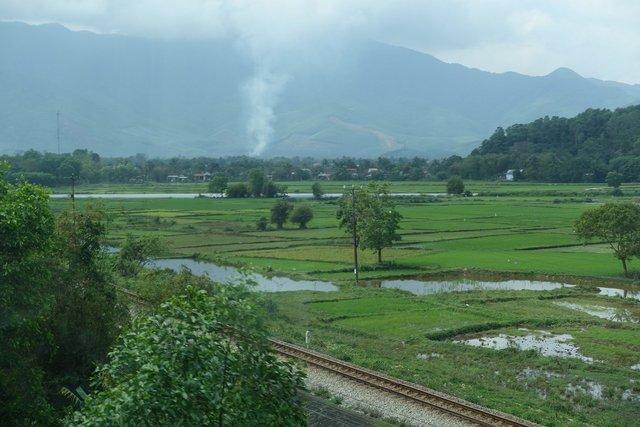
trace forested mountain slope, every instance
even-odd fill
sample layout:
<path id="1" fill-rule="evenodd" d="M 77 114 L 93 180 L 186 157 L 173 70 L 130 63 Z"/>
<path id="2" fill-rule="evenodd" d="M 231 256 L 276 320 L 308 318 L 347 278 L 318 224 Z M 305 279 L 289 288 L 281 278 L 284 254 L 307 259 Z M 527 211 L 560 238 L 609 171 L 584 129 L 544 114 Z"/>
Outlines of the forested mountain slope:
<path id="1" fill-rule="evenodd" d="M 612 110 L 604 109 L 589 109 L 572 118 L 552 117 L 544 117 L 529 123 L 512 125 L 504 129 L 499 128 L 465 159 L 451 158 L 446 160 L 452 170 L 468 178 L 492 178 L 504 173 L 508 169 L 522 169 L 521 178 L 539 181 L 602 181 L 609 170 L 619 171 L 626 181 L 640 181 L 640 105 Z"/>

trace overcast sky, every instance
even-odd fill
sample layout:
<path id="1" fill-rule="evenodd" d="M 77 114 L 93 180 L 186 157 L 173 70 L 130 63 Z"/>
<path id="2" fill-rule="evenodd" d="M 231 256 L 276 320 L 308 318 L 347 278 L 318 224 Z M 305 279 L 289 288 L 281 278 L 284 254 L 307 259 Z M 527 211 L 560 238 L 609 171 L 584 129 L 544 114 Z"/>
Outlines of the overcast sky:
<path id="1" fill-rule="evenodd" d="M 640 84 L 640 0 L 401 0 L 393 1 L 371 0 L 235 0 L 0 0 L 0 19 L 34 23 L 57 22 L 75 29 L 89 29 L 97 32 L 116 33 L 168 38 L 203 38 L 232 37 L 256 55 L 269 56 L 270 52 L 338 47 L 353 37 L 376 39 L 430 53 L 447 62 L 455 62 L 493 72 L 514 71 L 532 75 L 544 75 L 559 67 L 569 67 L 584 76 Z"/>

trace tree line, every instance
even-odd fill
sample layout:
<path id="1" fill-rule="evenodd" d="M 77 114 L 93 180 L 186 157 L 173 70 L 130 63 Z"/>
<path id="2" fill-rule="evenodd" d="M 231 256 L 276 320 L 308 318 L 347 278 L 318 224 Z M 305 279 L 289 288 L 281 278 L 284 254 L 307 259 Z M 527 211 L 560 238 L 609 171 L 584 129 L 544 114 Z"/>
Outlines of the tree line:
<path id="1" fill-rule="evenodd" d="M 271 181 L 287 181 L 327 179 L 340 181 L 359 180 L 446 180 L 453 176 L 460 176 L 465 179 L 502 179 L 507 170 L 513 170 L 515 179 L 545 182 L 604 182 L 607 173 L 614 171 L 620 174 L 625 182 L 640 182 L 640 105 L 613 110 L 601 109 L 589 109 L 573 118 L 545 117 L 526 124 L 518 124 L 498 129 L 467 157 L 456 155 L 441 159 L 380 157 L 376 159 L 342 157 L 334 159 L 295 158 L 275 158 L 265 159 L 243 156 L 220 158 L 207 157 L 156 159 L 141 155 L 117 158 L 105 158 L 84 149 L 65 154 L 43 153 L 32 150 L 16 155 L 5 155 L 0 158 L 13 167 L 8 179 L 14 181 L 22 176 L 31 182 L 49 186 L 68 185 L 73 175 L 82 183 L 166 182 L 172 174 L 190 182 L 197 179 L 194 174 L 207 172 L 214 176 L 222 176 L 231 181 L 248 181 L 253 170 L 261 170 Z M 242 192 L 242 186 L 233 189 Z M 245 188 L 250 193 L 256 189 Z"/>

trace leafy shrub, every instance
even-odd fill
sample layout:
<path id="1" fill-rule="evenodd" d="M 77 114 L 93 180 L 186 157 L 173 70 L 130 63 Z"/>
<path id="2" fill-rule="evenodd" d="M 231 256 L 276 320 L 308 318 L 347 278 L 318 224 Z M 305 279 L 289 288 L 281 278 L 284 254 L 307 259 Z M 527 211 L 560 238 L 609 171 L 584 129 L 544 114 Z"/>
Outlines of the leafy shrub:
<path id="1" fill-rule="evenodd" d="M 300 229 L 306 229 L 308 223 L 312 220 L 314 215 L 312 209 L 308 206 L 300 206 L 295 208 L 291 216 L 290 221 L 295 224 L 298 224 Z"/>
<path id="2" fill-rule="evenodd" d="M 230 198 L 243 198 L 249 196 L 249 191 L 247 185 L 244 183 L 235 183 L 228 187 L 226 192 L 226 196 Z"/>
<path id="3" fill-rule="evenodd" d="M 450 194 L 463 194 L 465 189 L 465 187 L 462 178 L 458 176 L 453 176 L 448 180 L 447 185 L 447 193 Z"/>
<path id="4" fill-rule="evenodd" d="M 259 231 L 266 231 L 268 226 L 268 221 L 266 217 L 262 216 L 256 222 L 256 229 Z"/>
<path id="5" fill-rule="evenodd" d="M 297 392 L 303 386 L 302 377 L 292 364 L 278 360 L 270 350 L 266 331 L 251 302 L 243 298 L 243 290 L 238 291 L 232 286 L 224 286 L 210 296 L 204 291 L 189 287 L 184 295 L 179 295 L 162 304 L 154 315 L 137 317 L 109 355 L 109 361 L 97 369 L 93 384 L 96 392 L 88 396 L 82 410 L 71 415 L 67 421 L 71 425 L 300 425 L 305 423 L 304 409 Z"/>

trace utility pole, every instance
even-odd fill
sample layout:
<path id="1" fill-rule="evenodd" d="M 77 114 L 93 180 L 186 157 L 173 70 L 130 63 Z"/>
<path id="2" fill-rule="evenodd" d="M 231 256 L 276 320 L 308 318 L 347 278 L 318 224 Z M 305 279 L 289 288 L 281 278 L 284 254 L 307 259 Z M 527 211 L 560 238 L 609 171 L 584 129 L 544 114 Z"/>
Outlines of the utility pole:
<path id="1" fill-rule="evenodd" d="M 71 177 L 71 193 L 70 197 L 72 202 L 72 210 L 75 215 L 75 174 L 72 174 Z M 75 222 L 75 217 L 74 220 Z"/>
<path id="2" fill-rule="evenodd" d="M 358 256 L 357 249 L 358 245 L 357 236 L 357 217 L 355 195 L 355 189 L 353 186 L 351 190 L 352 196 L 352 226 L 353 238 L 354 260 L 354 270 L 356 285 L 358 282 L 359 277 L 358 274 Z"/>
<path id="3" fill-rule="evenodd" d="M 59 156 L 60 154 L 60 112 L 58 109 L 57 114 L 57 152 Z"/>

